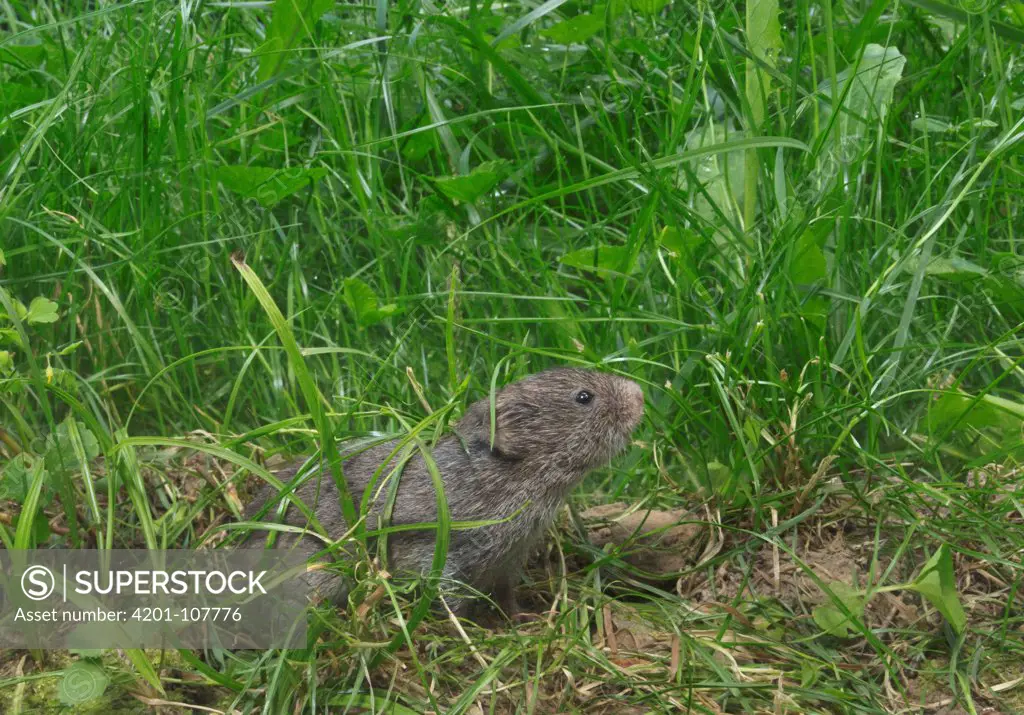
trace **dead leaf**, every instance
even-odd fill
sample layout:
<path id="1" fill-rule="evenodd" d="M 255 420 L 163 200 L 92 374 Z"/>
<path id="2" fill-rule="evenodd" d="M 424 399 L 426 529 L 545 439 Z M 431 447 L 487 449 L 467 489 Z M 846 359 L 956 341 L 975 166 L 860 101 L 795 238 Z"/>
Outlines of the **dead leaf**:
<path id="1" fill-rule="evenodd" d="M 594 546 L 602 548 L 609 544 L 619 547 L 619 554 L 627 563 L 649 575 L 670 577 L 690 567 L 699 555 L 699 546 L 708 529 L 703 520 L 696 524 L 694 516 L 685 510 L 640 510 L 629 512 L 629 504 L 613 503 L 590 508 L 581 514 L 588 527 L 588 536 Z"/>

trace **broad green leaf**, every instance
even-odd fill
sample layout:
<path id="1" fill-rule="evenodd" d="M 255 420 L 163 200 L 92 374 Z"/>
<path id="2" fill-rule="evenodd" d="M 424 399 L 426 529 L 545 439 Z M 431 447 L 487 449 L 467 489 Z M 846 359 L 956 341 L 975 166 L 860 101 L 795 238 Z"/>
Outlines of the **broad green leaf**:
<path id="1" fill-rule="evenodd" d="M 660 233 L 658 239 L 660 244 L 677 258 L 687 258 L 704 242 L 704 237 L 690 229 L 665 226 Z"/>
<path id="2" fill-rule="evenodd" d="M 66 422 L 61 422 L 55 432 L 47 437 L 45 445 L 44 458 L 47 468 L 51 474 L 57 474 L 67 470 L 78 463 Z M 100 449 L 98 441 L 93 433 L 81 421 L 76 424 L 84 455 L 87 460 L 93 460 L 99 455 Z"/>
<path id="3" fill-rule="evenodd" d="M 6 260 L 5 255 L 2 249 L 0 249 L 0 266 L 6 266 Z"/>
<path id="4" fill-rule="evenodd" d="M 0 331 L 0 342 L 7 342 L 23 349 L 24 347 L 20 333 L 16 330 L 11 328 L 2 328 Z"/>
<path id="5" fill-rule="evenodd" d="M 960 392 L 944 394 L 929 404 L 928 415 L 928 427 L 933 432 L 942 432 L 954 426 L 958 429 L 996 429 L 1011 435 L 1018 434 L 1024 420 L 1024 405 L 991 395 L 984 395 L 977 401 L 974 396 Z"/>
<path id="6" fill-rule="evenodd" d="M 266 40 L 259 49 L 260 63 L 257 78 L 260 83 L 269 79 L 283 66 L 291 50 L 299 46 L 308 35 L 319 18 L 335 5 L 335 0 L 275 0 L 271 13 L 271 21 L 266 34 Z"/>
<path id="7" fill-rule="evenodd" d="M 848 638 L 855 635 L 858 631 L 853 622 L 841 609 L 831 601 L 815 608 L 812 613 L 815 623 L 824 631 L 830 635 L 841 638 Z M 855 619 L 862 619 L 866 601 L 863 593 L 842 582 L 833 582 L 828 585 L 830 590 Z"/>
<path id="8" fill-rule="evenodd" d="M 812 612 L 813 619 L 820 629 L 829 635 L 840 638 L 850 638 L 855 632 L 849 619 L 837 608 L 831 604 L 826 604 L 814 608 Z"/>
<path id="9" fill-rule="evenodd" d="M 748 0 L 746 6 L 747 47 L 753 57 L 773 68 L 782 46 L 781 29 L 778 17 L 779 13 L 778 0 Z M 748 60 L 746 72 L 746 92 L 754 118 L 756 128 L 763 120 L 772 75 L 752 60 Z"/>
<path id="10" fill-rule="evenodd" d="M 735 253 L 735 241 L 727 226 L 723 225 L 721 215 L 736 225 L 741 225 L 740 208 L 744 205 L 746 153 L 740 149 L 723 153 L 710 153 L 688 162 L 693 176 L 680 173 L 682 188 L 691 196 L 694 209 L 711 226 L 719 227 L 713 235 L 716 245 L 728 255 Z M 728 123 L 709 122 L 690 131 L 686 136 L 686 152 L 693 152 L 746 138 L 745 132 L 734 128 Z"/>
<path id="11" fill-rule="evenodd" d="M 1024 284 L 1024 257 L 1017 256 L 1014 252 L 989 252 L 989 258 L 990 274 L 1004 276 L 1010 280 Z"/>
<path id="12" fill-rule="evenodd" d="M 54 323 L 58 318 L 58 305 L 54 302 L 42 296 L 38 296 L 32 300 L 24 319 L 27 322 L 31 324 L 46 323 Z"/>
<path id="13" fill-rule="evenodd" d="M 35 104 L 44 100 L 48 95 L 42 87 L 13 82 L 11 83 L 0 83 L 0 107 L 6 115 L 17 109 Z"/>
<path id="14" fill-rule="evenodd" d="M 507 173 L 509 164 L 505 161 L 490 161 L 481 164 L 472 170 L 470 174 L 463 176 L 440 177 L 434 180 L 437 189 L 450 198 L 467 203 L 472 203 L 493 189 Z"/>
<path id="15" fill-rule="evenodd" d="M 982 119 L 970 119 L 960 123 L 957 127 L 958 130 L 965 131 L 991 129 L 999 126 L 997 123 L 989 119 Z"/>
<path id="16" fill-rule="evenodd" d="M 259 133 L 256 138 L 256 144 L 262 154 L 284 154 L 289 147 L 294 148 L 297 137 L 301 135 L 301 128 L 283 118 L 268 129 Z"/>
<path id="17" fill-rule="evenodd" d="M 706 462 L 707 475 L 712 491 L 726 501 L 736 507 L 741 507 L 749 501 L 748 497 L 750 480 L 750 472 L 739 470 L 717 461 Z"/>
<path id="18" fill-rule="evenodd" d="M 842 175 L 841 167 L 855 162 L 868 148 L 892 101 L 895 87 L 902 77 L 906 59 L 896 48 L 867 43 L 861 56 L 853 59 L 853 64 L 837 74 L 835 88 L 830 80 L 823 81 L 819 86 L 822 116 L 821 127 L 832 127 L 821 148 L 819 173 L 815 175 L 816 191 L 827 191 Z M 835 122 L 830 121 L 840 99 L 843 103 Z"/>
<path id="19" fill-rule="evenodd" d="M 0 374 L 3 374 L 13 369 L 13 359 L 11 351 L 0 350 Z"/>
<path id="20" fill-rule="evenodd" d="M 18 318 L 20 320 L 24 321 L 27 315 L 28 310 L 22 302 L 16 299 L 13 300 L 13 305 Z M 5 312 L 2 317 L 9 317 Z"/>
<path id="21" fill-rule="evenodd" d="M 966 627 L 967 619 L 958 596 L 951 552 L 949 545 L 944 543 L 927 562 L 916 579 L 908 588 L 920 594 L 932 604 L 945 618 L 956 633 L 961 634 Z"/>
<path id="22" fill-rule="evenodd" d="M 816 290 L 820 283 L 827 283 L 827 262 L 822 247 L 832 228 L 831 221 L 817 221 L 808 226 L 798 237 L 793 246 L 788 269 L 790 280 L 802 294 L 799 298 L 799 315 L 820 328 L 824 327 L 829 308 L 829 299 Z"/>
<path id="23" fill-rule="evenodd" d="M 270 207 L 324 177 L 328 171 L 324 168 L 301 168 L 275 169 L 270 167 L 252 166 L 221 166 L 216 169 L 215 176 L 227 188 L 246 197 L 255 199 L 263 206 Z"/>
<path id="24" fill-rule="evenodd" d="M 836 75 L 837 87 L 833 87 L 830 80 L 826 80 L 819 85 L 819 93 L 836 102 L 845 95 L 842 111 L 836 121 L 838 133 L 833 132 L 825 150 L 835 155 L 840 160 L 858 151 L 866 136 L 870 137 L 891 103 L 895 87 L 902 77 L 906 59 L 897 48 L 868 44 L 865 48 L 859 64 L 853 64 Z M 822 126 L 826 126 L 833 109 L 833 101 L 824 101 Z M 842 138 L 842 144 L 837 144 L 835 140 L 836 135 Z"/>
<path id="25" fill-rule="evenodd" d="M 914 130 L 924 133 L 941 133 L 954 131 L 955 127 L 947 121 L 934 117 L 920 117 L 912 120 L 911 125 Z"/>
<path id="26" fill-rule="evenodd" d="M 808 688 L 815 684 L 820 679 L 822 672 L 824 666 L 816 662 L 809 659 L 801 659 L 801 668 L 800 685 L 804 688 Z"/>
<path id="27" fill-rule="evenodd" d="M 988 256 L 989 269 L 985 279 L 985 286 L 1001 309 L 1011 314 L 1019 316 L 1024 303 L 1024 259 L 1011 252 L 991 252 Z"/>
<path id="28" fill-rule="evenodd" d="M 603 15 L 591 14 L 582 14 L 558 23 L 542 31 L 541 34 L 559 44 L 583 43 L 602 30 L 605 24 L 605 19 Z"/>
<path id="29" fill-rule="evenodd" d="M 426 157 L 437 145 L 437 133 L 436 129 L 430 129 L 417 132 L 404 139 L 401 148 L 402 156 L 409 161 L 417 161 Z"/>
<path id="30" fill-rule="evenodd" d="M 75 352 L 83 343 L 83 341 L 75 341 L 60 349 L 56 354 L 59 356 L 66 356 Z"/>
<path id="31" fill-rule="evenodd" d="M 573 251 L 565 254 L 559 259 L 562 264 L 582 270 L 600 273 L 610 273 L 627 274 L 632 273 L 635 267 L 633 257 L 629 248 L 622 246 L 610 246 L 600 245 L 595 248 L 586 248 Z"/>
<path id="32" fill-rule="evenodd" d="M 707 472 L 713 489 L 720 491 L 726 487 L 731 479 L 732 473 L 728 466 L 717 461 L 712 461 L 707 463 Z"/>
<path id="33" fill-rule="evenodd" d="M 399 312 L 398 306 L 394 304 L 380 305 L 378 297 L 369 285 L 357 278 L 349 278 L 344 283 L 344 300 L 355 316 L 359 325 L 365 327 L 379 322 Z"/>
<path id="34" fill-rule="evenodd" d="M 378 297 L 369 285 L 357 278 L 349 278 L 344 281 L 343 288 L 345 302 L 355 315 L 358 321 L 362 324 L 365 316 L 376 311 L 379 303 Z"/>
<path id="35" fill-rule="evenodd" d="M 44 63 L 47 55 L 46 48 L 41 44 L 24 44 L 20 45 L 6 44 L 0 47 L 0 63 L 6 63 L 15 65 L 21 67 L 38 67 Z"/>
<path id="36" fill-rule="evenodd" d="M 31 489 L 36 467 L 42 468 L 41 486 L 37 499 L 40 506 L 46 506 L 51 502 L 54 494 L 51 484 L 50 472 L 46 468 L 45 460 L 38 459 L 23 452 L 10 460 L 0 471 L 0 499 L 9 499 L 21 504 L 25 503 Z"/>
<path id="37" fill-rule="evenodd" d="M 829 310 L 829 299 L 820 295 L 812 295 L 801 300 L 799 310 L 800 315 L 820 329 L 824 329 Z"/>
<path id="38" fill-rule="evenodd" d="M 761 439 L 761 430 L 764 428 L 762 422 L 753 416 L 750 416 L 744 420 L 742 427 L 742 431 L 748 442 L 753 445 L 758 444 Z"/>
<path id="39" fill-rule="evenodd" d="M 988 271 L 983 267 L 968 260 L 958 257 L 947 258 L 937 257 L 930 260 L 925 269 L 925 274 L 950 279 L 960 279 L 973 280 L 980 276 L 988 276 Z M 907 272 L 913 272 L 914 268 L 908 265 Z"/>
<path id="40" fill-rule="evenodd" d="M 74 707 L 96 699 L 102 696 L 110 682 L 105 670 L 101 665 L 87 660 L 78 660 L 65 669 L 63 677 L 58 686 L 58 698 L 62 704 Z"/>
<path id="41" fill-rule="evenodd" d="M 24 453 L 22 453 L 9 460 L 0 471 L 0 500 L 7 499 L 22 503 L 27 495 L 28 487 L 28 475 L 33 462 L 32 458 Z"/>
<path id="42" fill-rule="evenodd" d="M 801 285 L 810 285 L 826 278 L 827 268 L 826 258 L 820 246 L 824 236 L 809 228 L 801 233 L 794 245 L 792 260 L 789 271 L 790 277 L 794 284 Z M 828 229 L 827 221 L 818 223 L 826 226 L 826 234 Z"/>
<path id="43" fill-rule="evenodd" d="M 34 545 L 43 544 L 48 541 L 52 533 L 47 518 L 36 518 L 33 523 L 32 528 L 32 539 Z M 18 523 L 18 519 L 15 519 L 15 525 Z"/>

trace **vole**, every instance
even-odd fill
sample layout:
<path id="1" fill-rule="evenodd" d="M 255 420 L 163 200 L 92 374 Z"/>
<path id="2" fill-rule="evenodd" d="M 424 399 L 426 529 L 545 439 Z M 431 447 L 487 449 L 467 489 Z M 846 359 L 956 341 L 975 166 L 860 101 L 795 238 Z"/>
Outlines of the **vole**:
<path id="1" fill-rule="evenodd" d="M 452 522 L 507 520 L 500 523 L 451 531 L 443 582 L 460 582 L 492 596 L 509 618 L 517 613 L 513 590 L 529 552 L 551 523 L 565 496 L 589 471 L 607 464 L 627 445 L 644 412 L 642 388 L 629 379 L 588 369 L 555 368 L 526 377 L 495 392 L 493 439 L 490 396 L 473 403 L 454 426 L 431 450 L 441 477 Z M 429 469 L 418 448 L 400 470 L 400 457 L 391 456 L 400 440 L 392 440 L 355 451 L 342 446 L 343 475 L 357 508 L 368 484 L 378 472 L 371 494 L 367 530 L 376 528 L 393 479 L 400 479 L 389 523 L 395 525 L 437 522 L 436 494 Z M 338 491 L 327 469 L 315 469 L 294 492 L 310 509 L 333 540 L 341 537 L 348 529 L 340 507 Z M 388 568 L 394 573 L 428 573 L 434 556 L 435 530 L 423 529 L 391 533 L 388 537 Z M 347 587 L 329 570 L 309 572 L 310 585 L 332 600 L 343 599 Z M 297 546 L 307 557 L 326 548 L 320 539 L 279 534 L 278 547 Z M 267 484 L 246 511 L 250 520 L 278 491 Z M 294 504 L 289 504 L 284 521 L 295 526 L 305 526 L 308 520 Z M 465 615 L 469 603 L 454 591 L 444 587 L 446 601 Z M 301 469 L 301 464 L 284 469 L 276 475 L 286 483 Z M 266 543 L 262 533 L 254 533 L 246 545 L 259 547 Z"/>

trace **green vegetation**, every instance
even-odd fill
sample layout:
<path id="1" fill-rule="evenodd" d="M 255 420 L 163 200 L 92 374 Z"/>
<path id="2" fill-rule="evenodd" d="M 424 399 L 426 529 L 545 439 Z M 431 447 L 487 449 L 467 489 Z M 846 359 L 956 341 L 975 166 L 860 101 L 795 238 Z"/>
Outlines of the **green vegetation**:
<path id="1" fill-rule="evenodd" d="M 194 546 L 233 519 L 275 455 L 310 453 L 326 440 L 424 427 L 428 437 L 491 387 L 553 364 L 576 363 L 629 374 L 645 386 L 649 411 L 630 453 L 583 483 L 519 594 L 545 618 L 518 626 L 454 625 L 364 563 L 348 607 L 320 609 L 319 636 L 306 651 L 0 653 L 0 710 L 28 714 L 62 701 L 70 711 L 131 712 L 182 702 L 225 712 L 800 712 L 1019 712 L 1024 709 L 1024 395 L 1024 220 L 1024 5 L 983 0 L 785 4 L 635 0 L 499 3 L 464 0 L 210 2 L 0 0 L 0 536 L 5 548 Z M 595 546 L 592 507 L 615 502 L 669 521 L 657 554 L 650 534 Z"/>

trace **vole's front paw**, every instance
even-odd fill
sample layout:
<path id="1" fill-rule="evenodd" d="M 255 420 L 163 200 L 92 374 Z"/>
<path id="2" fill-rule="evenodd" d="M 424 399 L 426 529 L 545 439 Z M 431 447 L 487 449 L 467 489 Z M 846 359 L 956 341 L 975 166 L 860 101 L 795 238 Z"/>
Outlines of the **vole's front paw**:
<path id="1" fill-rule="evenodd" d="M 515 582 L 512 580 L 504 580 L 498 582 L 495 586 L 493 593 L 494 601 L 501 613 L 511 622 L 516 622 L 516 615 L 521 612 L 518 602 L 515 596 Z"/>

